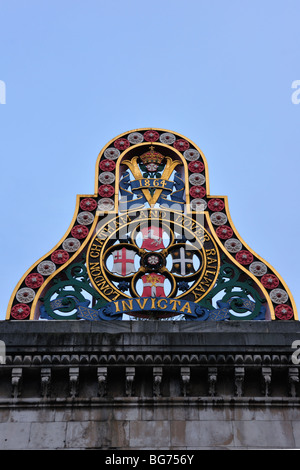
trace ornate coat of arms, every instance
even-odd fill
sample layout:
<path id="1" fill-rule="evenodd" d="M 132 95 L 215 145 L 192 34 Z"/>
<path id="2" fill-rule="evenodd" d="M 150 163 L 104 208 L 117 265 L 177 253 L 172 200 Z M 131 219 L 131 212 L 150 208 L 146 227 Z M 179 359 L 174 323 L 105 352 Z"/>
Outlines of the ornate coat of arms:
<path id="1" fill-rule="evenodd" d="M 28 270 L 18 283 L 11 297 L 7 312 L 7 320 L 74 319 L 100 321 L 145 318 L 157 319 L 174 318 L 187 321 L 272 320 L 298 320 L 296 307 L 291 293 L 280 275 L 262 258 L 247 246 L 232 223 L 226 196 L 214 196 L 209 192 L 207 163 L 202 151 L 190 140 L 176 133 L 159 129 L 141 129 L 125 133 L 109 142 L 99 154 L 96 167 L 95 194 L 78 196 L 74 217 L 70 227 L 59 243 Z"/>

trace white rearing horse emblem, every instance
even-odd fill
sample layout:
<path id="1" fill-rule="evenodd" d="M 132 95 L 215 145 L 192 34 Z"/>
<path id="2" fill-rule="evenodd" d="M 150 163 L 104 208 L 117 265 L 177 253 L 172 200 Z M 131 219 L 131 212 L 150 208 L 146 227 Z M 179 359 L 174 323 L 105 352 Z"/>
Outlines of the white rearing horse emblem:
<path id="1" fill-rule="evenodd" d="M 151 243 L 151 245 L 157 246 L 161 244 L 162 242 L 162 238 L 155 234 L 152 228 L 150 228 L 147 233 L 147 238 L 152 240 Z"/>

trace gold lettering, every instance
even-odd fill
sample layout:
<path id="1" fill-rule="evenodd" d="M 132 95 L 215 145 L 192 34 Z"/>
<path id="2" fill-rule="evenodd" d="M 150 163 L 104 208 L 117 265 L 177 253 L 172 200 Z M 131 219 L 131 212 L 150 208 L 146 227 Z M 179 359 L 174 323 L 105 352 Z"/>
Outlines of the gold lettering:
<path id="1" fill-rule="evenodd" d="M 173 299 L 171 299 L 170 302 L 171 305 L 173 305 L 172 310 L 177 310 L 177 302 L 179 307 L 180 307 L 181 302 L 177 300 Z"/>
<path id="2" fill-rule="evenodd" d="M 123 300 L 122 301 L 122 309 L 124 310 L 128 309 L 129 310 L 133 310 L 133 306 L 132 305 L 133 299 L 129 299 L 128 301 L 130 303 L 127 303 L 127 301 Z"/>
<path id="3" fill-rule="evenodd" d="M 151 309 L 155 309 L 156 308 L 155 303 L 156 298 L 155 300 L 155 298 L 151 298 L 152 303 L 151 304 Z"/>
<path id="4" fill-rule="evenodd" d="M 167 308 L 167 301 L 166 299 L 159 299 L 157 303 L 158 308 L 163 309 Z M 163 307 L 161 304 L 161 302 L 164 302 L 162 301 L 166 302 L 166 305 L 165 303 Z"/>
<path id="5" fill-rule="evenodd" d="M 118 306 L 118 302 L 119 301 L 115 302 L 116 312 L 120 312 L 119 305 Z"/>
<path id="6" fill-rule="evenodd" d="M 141 299 L 137 298 L 136 301 L 141 309 L 143 310 L 145 307 L 147 300 L 147 298 L 145 298 L 143 299 L 143 303 L 141 306 Z"/>
<path id="7" fill-rule="evenodd" d="M 186 309 L 188 313 L 192 313 L 190 307 L 189 302 L 186 302 L 182 308 L 181 307 L 180 312 L 184 312 Z"/>
<path id="8" fill-rule="evenodd" d="M 216 254 L 216 250 L 214 249 L 206 249 L 205 252 L 206 250 L 206 255 L 209 256 L 215 256 Z"/>

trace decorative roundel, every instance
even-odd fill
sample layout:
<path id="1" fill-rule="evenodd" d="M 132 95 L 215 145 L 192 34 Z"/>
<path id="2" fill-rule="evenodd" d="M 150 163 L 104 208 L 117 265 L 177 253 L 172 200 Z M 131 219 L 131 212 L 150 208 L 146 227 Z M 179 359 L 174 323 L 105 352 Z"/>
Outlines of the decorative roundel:
<path id="1" fill-rule="evenodd" d="M 224 201 L 220 199 L 214 198 L 215 199 L 210 199 L 208 202 L 208 208 L 213 211 L 221 211 L 223 210 L 225 206 Z"/>
<path id="2" fill-rule="evenodd" d="M 235 238 L 231 238 L 231 239 L 226 240 L 224 244 L 225 248 L 231 253 L 235 253 L 239 252 L 242 248 L 242 244 L 239 240 Z"/>
<path id="3" fill-rule="evenodd" d="M 84 225 L 88 225 L 92 223 L 94 219 L 94 215 L 92 213 L 85 211 L 78 214 L 77 219 L 78 223 Z"/>
<path id="4" fill-rule="evenodd" d="M 203 198 L 205 196 L 206 192 L 205 188 L 202 186 L 192 186 L 190 189 L 190 194 L 192 197 L 199 198 Z"/>
<path id="5" fill-rule="evenodd" d="M 228 226 L 222 225 L 217 228 L 216 231 L 217 236 L 221 239 L 227 239 L 232 238 L 233 232 L 233 230 Z"/>
<path id="6" fill-rule="evenodd" d="M 62 244 L 63 249 L 68 252 L 72 253 L 77 251 L 81 245 L 79 240 L 75 238 L 66 238 Z"/>
<path id="7" fill-rule="evenodd" d="M 275 275 L 271 274 L 266 274 L 262 276 L 261 281 L 261 282 L 265 288 L 272 289 L 277 288 L 279 284 L 279 280 Z"/>
<path id="8" fill-rule="evenodd" d="M 170 144 L 170 145 L 174 143 L 176 139 L 175 135 L 174 135 L 170 133 L 162 133 L 159 139 L 162 143 L 166 144 Z"/>
<path id="9" fill-rule="evenodd" d="M 283 320 L 288 320 L 292 318 L 293 318 L 293 311 L 291 307 L 285 304 L 280 304 L 275 307 L 275 315 L 278 319 Z"/>
<path id="10" fill-rule="evenodd" d="M 189 182 L 193 185 L 203 185 L 205 182 L 205 176 L 203 174 L 199 173 L 194 173 L 189 176 Z"/>
<path id="11" fill-rule="evenodd" d="M 194 173 L 198 173 L 203 171 L 204 170 L 204 166 L 203 162 L 197 161 L 191 161 L 188 165 L 189 170 Z"/>
<path id="12" fill-rule="evenodd" d="M 56 269 L 55 263 L 49 260 L 44 260 L 46 261 L 42 261 L 37 267 L 37 270 L 40 274 L 45 275 L 49 275 L 53 273 Z"/>
<path id="13" fill-rule="evenodd" d="M 102 185 L 101 187 L 100 185 L 98 192 L 101 197 L 109 197 L 113 195 L 115 191 L 114 187 L 111 185 Z"/>
<path id="14" fill-rule="evenodd" d="M 103 184 L 110 184 L 114 182 L 115 181 L 115 177 L 113 173 L 111 172 L 104 172 L 99 175 L 99 181 Z"/>
<path id="15" fill-rule="evenodd" d="M 11 310 L 11 315 L 14 319 L 18 320 L 22 320 L 26 318 L 30 315 L 30 308 L 27 304 L 23 303 L 19 303 L 19 304 L 14 305 Z"/>
<path id="16" fill-rule="evenodd" d="M 159 133 L 157 131 L 149 130 L 144 133 L 144 139 L 149 142 L 154 142 L 158 140 L 159 138 Z"/>
<path id="17" fill-rule="evenodd" d="M 186 160 L 191 161 L 195 161 L 199 159 L 200 155 L 200 154 L 197 150 L 193 149 L 189 149 L 184 151 L 184 154 L 183 154 L 186 159 Z"/>
<path id="18" fill-rule="evenodd" d="M 128 141 L 132 144 L 136 144 L 141 143 L 144 139 L 143 135 L 141 133 L 137 132 L 134 132 L 128 135 Z"/>
<path id="19" fill-rule="evenodd" d="M 252 253 L 247 250 L 242 250 L 238 252 L 235 257 L 238 262 L 243 265 L 247 265 L 253 262 L 253 257 Z"/>
<path id="20" fill-rule="evenodd" d="M 214 212 L 211 216 L 211 220 L 214 225 L 224 225 L 227 221 L 227 217 L 225 213 L 219 212 Z"/>
<path id="21" fill-rule="evenodd" d="M 27 303 L 25 304 L 32 302 L 35 296 L 35 291 L 31 288 L 26 287 L 26 288 L 20 288 L 16 294 L 16 299 L 21 303 Z"/>
<path id="22" fill-rule="evenodd" d="M 190 144 L 184 139 L 179 139 L 175 141 L 173 145 L 176 149 L 182 152 L 187 151 L 185 150 L 189 149 Z"/>
<path id="23" fill-rule="evenodd" d="M 120 155 L 120 151 L 116 148 L 112 147 L 108 147 L 104 152 L 104 157 L 109 160 L 117 160 Z"/>
<path id="24" fill-rule="evenodd" d="M 98 205 L 98 210 L 103 211 L 109 211 L 114 209 L 114 202 L 112 199 L 108 198 L 103 198 L 99 200 Z"/>
<path id="25" fill-rule="evenodd" d="M 196 198 L 192 200 L 191 205 L 191 209 L 197 211 L 202 211 L 206 210 L 207 206 L 207 204 L 205 200 L 200 198 Z"/>
<path id="26" fill-rule="evenodd" d="M 85 238 L 88 234 L 89 233 L 89 229 L 85 226 L 83 225 L 77 225 L 72 228 L 71 233 L 72 237 L 76 238 L 77 239 L 81 239 Z"/>
<path id="27" fill-rule="evenodd" d="M 97 202 L 95 199 L 89 198 L 84 198 L 80 203 L 80 208 L 84 211 L 91 211 L 95 210 L 97 206 Z"/>
<path id="28" fill-rule="evenodd" d="M 67 251 L 63 250 L 57 250 L 53 252 L 51 256 L 51 260 L 56 264 L 64 264 L 69 259 L 69 255 Z"/>
<path id="29" fill-rule="evenodd" d="M 101 170 L 104 171 L 109 171 L 109 172 L 114 170 L 116 165 L 114 161 L 112 160 L 106 159 L 108 160 L 102 160 L 99 165 Z"/>
<path id="30" fill-rule="evenodd" d="M 281 304 L 287 302 L 288 298 L 288 294 L 283 289 L 277 288 L 275 289 L 273 289 L 270 293 L 270 297 L 273 302 L 277 304 Z"/>
<path id="31" fill-rule="evenodd" d="M 114 146 L 119 150 L 123 150 L 127 149 L 130 145 L 130 142 L 125 138 L 119 138 L 114 142 Z"/>
<path id="32" fill-rule="evenodd" d="M 27 287 L 32 288 L 38 288 L 42 285 L 44 281 L 44 277 L 41 274 L 37 273 L 30 273 L 25 279 L 25 283 Z"/>
<path id="33" fill-rule="evenodd" d="M 252 263 L 251 263 L 249 267 L 250 272 L 256 276 L 263 276 L 267 271 L 267 267 L 264 263 L 257 261 Z"/>

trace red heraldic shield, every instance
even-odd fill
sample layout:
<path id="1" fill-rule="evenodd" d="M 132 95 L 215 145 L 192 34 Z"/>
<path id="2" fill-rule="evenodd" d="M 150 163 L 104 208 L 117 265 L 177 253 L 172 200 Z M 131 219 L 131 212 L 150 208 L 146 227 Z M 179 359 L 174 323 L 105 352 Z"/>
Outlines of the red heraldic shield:
<path id="1" fill-rule="evenodd" d="M 113 265 L 112 272 L 116 273 L 122 276 L 126 276 L 130 274 L 135 272 L 134 263 L 134 257 L 136 253 L 132 250 L 129 250 L 123 247 L 122 249 L 114 251 L 112 254 L 113 256 Z"/>
<path id="2" fill-rule="evenodd" d="M 164 284 L 165 276 L 158 274 L 154 273 L 150 273 L 145 275 L 141 278 L 143 282 L 143 290 L 142 297 L 166 297 L 166 295 L 164 289 Z"/>
<path id="3" fill-rule="evenodd" d="M 143 242 L 141 248 L 144 249 L 151 251 L 156 251 L 165 248 L 163 242 L 163 229 L 156 226 L 152 225 L 149 227 L 144 227 L 141 231 L 143 238 Z"/>

